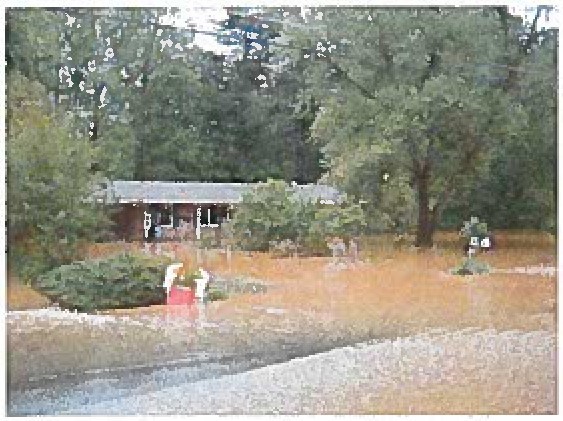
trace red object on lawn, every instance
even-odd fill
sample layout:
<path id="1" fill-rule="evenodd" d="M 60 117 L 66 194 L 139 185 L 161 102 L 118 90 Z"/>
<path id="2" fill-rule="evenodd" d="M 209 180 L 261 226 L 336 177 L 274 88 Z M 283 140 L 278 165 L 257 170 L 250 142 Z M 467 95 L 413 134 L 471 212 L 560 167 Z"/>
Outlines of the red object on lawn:
<path id="1" fill-rule="evenodd" d="M 195 301 L 195 293 L 189 288 L 172 286 L 169 294 L 166 301 L 166 305 L 182 305 L 193 304 Z"/>

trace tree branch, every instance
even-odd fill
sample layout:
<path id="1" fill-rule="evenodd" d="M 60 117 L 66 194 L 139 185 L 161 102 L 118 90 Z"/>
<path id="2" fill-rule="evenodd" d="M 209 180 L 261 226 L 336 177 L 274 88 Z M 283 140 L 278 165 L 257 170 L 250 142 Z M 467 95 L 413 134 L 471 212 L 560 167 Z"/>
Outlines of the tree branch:
<path id="1" fill-rule="evenodd" d="M 508 50 L 508 46 L 509 28 L 508 21 L 509 17 L 508 6 L 502 6 L 498 7 L 495 7 L 495 9 L 499 15 L 500 20 L 504 33 L 505 36 L 504 41 L 504 46 L 505 50 Z"/>
<path id="2" fill-rule="evenodd" d="M 440 59 L 439 55 L 437 51 L 434 51 L 429 54 L 428 66 L 426 70 L 422 76 L 421 76 L 419 84 L 419 88 L 422 88 L 427 80 L 432 76 L 434 71 L 437 69 Z"/>
<path id="3" fill-rule="evenodd" d="M 537 41 L 538 34 L 537 33 L 537 23 L 542 11 L 544 8 L 540 6 L 538 6 L 536 10 L 536 13 L 532 22 L 532 25 L 530 31 L 530 35 L 527 39 L 525 53 L 526 53 L 528 49 L 531 49 L 532 44 Z"/>
<path id="4" fill-rule="evenodd" d="M 474 147 L 470 150 L 466 156 L 466 158 L 456 173 L 451 176 L 446 182 L 446 186 L 443 190 L 440 198 L 437 202 L 436 207 L 436 211 L 440 206 L 440 212 L 451 196 L 457 175 L 465 173 L 469 169 L 471 164 L 473 163 L 473 159 L 478 153 L 481 149 L 481 143 L 476 143 Z"/>
<path id="5" fill-rule="evenodd" d="M 349 83 L 358 89 L 363 96 L 369 99 L 376 99 L 375 95 L 362 85 L 351 77 L 348 72 L 344 69 L 337 63 L 333 61 L 329 56 L 327 61 L 330 65 L 334 67 L 337 72 L 338 76 L 343 76 Z"/>

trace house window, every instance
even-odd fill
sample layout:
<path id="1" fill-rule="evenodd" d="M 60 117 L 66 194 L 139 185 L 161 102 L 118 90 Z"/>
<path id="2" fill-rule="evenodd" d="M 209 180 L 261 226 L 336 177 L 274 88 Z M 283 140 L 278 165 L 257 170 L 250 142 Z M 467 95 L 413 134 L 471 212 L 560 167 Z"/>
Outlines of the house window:
<path id="1" fill-rule="evenodd" d="M 160 210 L 160 216 L 159 221 L 160 219 L 159 225 L 162 227 L 168 227 L 172 228 L 173 226 L 173 205 L 171 204 L 169 205 L 164 205 Z"/>
<path id="2" fill-rule="evenodd" d="M 201 214 L 200 221 L 201 225 L 216 224 L 218 223 L 218 216 L 217 212 L 218 210 L 216 205 L 213 205 L 209 206 L 200 206 L 201 210 Z"/>
<path id="3" fill-rule="evenodd" d="M 151 204 L 149 207 L 149 212 L 151 213 L 152 217 L 153 224 L 163 227 L 173 227 L 173 204 Z"/>

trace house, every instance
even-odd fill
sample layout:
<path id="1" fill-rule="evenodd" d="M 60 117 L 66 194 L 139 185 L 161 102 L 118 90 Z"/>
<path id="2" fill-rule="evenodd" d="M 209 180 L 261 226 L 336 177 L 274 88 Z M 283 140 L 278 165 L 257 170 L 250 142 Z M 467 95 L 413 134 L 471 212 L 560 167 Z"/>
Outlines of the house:
<path id="1" fill-rule="evenodd" d="M 200 227 L 220 228 L 223 223 L 229 220 L 233 212 L 245 193 L 260 185 L 260 183 L 222 183 L 143 181 L 113 181 L 95 195 L 96 199 L 117 207 L 114 217 L 118 237 L 129 240 L 145 240 L 145 220 L 150 219 L 150 229 L 147 233 L 149 237 L 154 237 L 155 233 L 154 227 L 158 226 L 163 238 L 199 238 Z M 318 200 L 324 203 L 338 203 L 343 196 L 331 186 L 315 184 L 308 185 L 292 185 L 298 195 L 306 200 Z"/>

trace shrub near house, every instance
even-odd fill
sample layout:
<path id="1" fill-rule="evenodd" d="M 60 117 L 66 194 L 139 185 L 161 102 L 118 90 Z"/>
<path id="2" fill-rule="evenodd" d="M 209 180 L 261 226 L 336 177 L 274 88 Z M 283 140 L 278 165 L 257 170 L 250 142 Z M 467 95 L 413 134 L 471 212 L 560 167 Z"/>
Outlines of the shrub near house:
<path id="1" fill-rule="evenodd" d="M 346 239 L 358 235 L 365 224 L 363 211 L 359 205 L 342 202 L 337 204 L 323 204 L 318 201 L 300 198 L 284 181 L 270 180 L 265 184 L 243 196 L 233 220 L 233 234 L 236 244 L 243 249 L 247 250 L 264 251 L 269 250 L 281 255 L 288 255 L 296 252 L 310 255 L 328 252 L 326 238 L 337 236 Z"/>
<path id="2" fill-rule="evenodd" d="M 75 262 L 68 265 L 63 265 L 40 276 L 32 283 L 33 287 L 44 294 L 52 301 L 57 303 L 63 308 L 85 311 L 142 306 L 165 303 L 165 292 L 162 286 L 163 277 L 166 267 L 171 262 L 167 259 L 133 254 L 123 254 L 109 258 Z"/>

